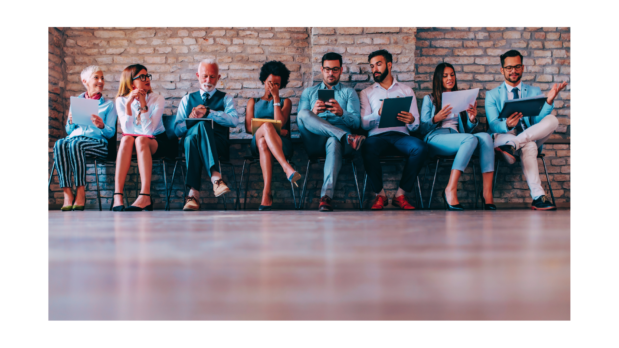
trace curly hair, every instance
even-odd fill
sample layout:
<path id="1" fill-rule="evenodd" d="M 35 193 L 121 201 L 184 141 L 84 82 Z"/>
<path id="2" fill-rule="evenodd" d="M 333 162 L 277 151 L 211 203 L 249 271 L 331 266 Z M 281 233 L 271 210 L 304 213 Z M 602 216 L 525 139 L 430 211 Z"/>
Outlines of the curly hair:
<path id="1" fill-rule="evenodd" d="M 259 78 L 263 85 L 269 75 L 279 76 L 281 79 L 281 84 L 280 88 L 285 88 L 289 81 L 290 71 L 282 62 L 278 61 L 269 61 L 261 67 Z"/>

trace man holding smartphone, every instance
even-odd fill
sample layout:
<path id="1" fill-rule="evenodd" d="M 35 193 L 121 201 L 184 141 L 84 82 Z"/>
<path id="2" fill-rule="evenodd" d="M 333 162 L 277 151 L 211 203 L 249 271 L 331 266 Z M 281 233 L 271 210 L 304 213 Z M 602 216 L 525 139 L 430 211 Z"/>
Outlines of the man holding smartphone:
<path id="1" fill-rule="evenodd" d="M 365 136 L 351 134 L 351 130 L 360 127 L 360 104 L 358 96 L 354 89 L 342 86 L 339 81 L 342 73 L 342 56 L 336 53 L 328 52 L 322 58 L 322 82 L 303 91 L 298 108 L 297 125 L 309 153 L 320 152 L 321 148 L 326 150 L 326 156 L 324 170 L 324 179 L 321 194 L 321 200 L 318 211 L 333 211 L 331 201 L 333 197 L 338 174 L 341 168 L 343 155 L 359 149 L 365 139 Z M 318 98 L 319 90 L 333 90 L 334 98 L 324 102 Z"/>
<path id="2" fill-rule="evenodd" d="M 522 113 L 514 113 L 506 119 L 500 119 L 499 116 L 506 100 L 512 100 L 537 96 L 542 94 L 540 88 L 525 84 L 521 81 L 524 70 L 523 57 L 517 50 L 511 50 L 501 55 L 501 72 L 505 78 L 505 82 L 486 94 L 485 105 L 487 119 L 494 142 L 495 149 L 501 154 L 507 163 L 512 164 L 516 161 L 515 156 L 520 156 L 522 168 L 533 198 L 532 210 L 556 210 L 555 206 L 546 198 L 540 179 L 537 159 L 538 149 L 551 135 L 559 125 L 556 117 L 550 114 L 554 107 L 554 98 L 567 86 L 567 82 L 553 85 L 547 96 L 546 102 L 539 115 L 534 117 L 523 117 Z"/>

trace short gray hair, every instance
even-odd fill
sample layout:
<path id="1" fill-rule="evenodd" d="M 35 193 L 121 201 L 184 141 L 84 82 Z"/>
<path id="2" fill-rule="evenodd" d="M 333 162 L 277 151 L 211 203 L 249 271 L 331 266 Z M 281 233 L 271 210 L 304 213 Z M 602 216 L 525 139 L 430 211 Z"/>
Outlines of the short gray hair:
<path id="1" fill-rule="evenodd" d="M 198 71 L 200 67 L 200 66 L 204 64 L 205 65 L 214 65 L 216 66 L 218 71 L 219 71 L 219 67 L 217 62 L 216 59 L 205 59 L 201 61 L 198 66 Z"/>
<path id="2" fill-rule="evenodd" d="M 82 81 L 84 80 L 87 80 L 95 73 L 102 70 L 99 66 L 95 65 L 91 65 L 82 70 L 81 74 L 80 79 L 86 88 L 86 84 Z"/>

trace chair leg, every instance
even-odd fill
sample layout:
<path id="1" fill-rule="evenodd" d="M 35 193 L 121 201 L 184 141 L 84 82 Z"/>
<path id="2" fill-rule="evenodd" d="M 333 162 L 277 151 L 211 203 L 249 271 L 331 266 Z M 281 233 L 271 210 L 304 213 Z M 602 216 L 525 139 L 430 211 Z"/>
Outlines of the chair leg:
<path id="1" fill-rule="evenodd" d="M 242 168 L 241 176 L 240 181 L 238 185 L 239 193 L 239 195 L 237 199 L 237 203 L 236 203 L 238 208 L 235 207 L 235 210 L 239 210 L 241 209 L 240 200 L 240 194 L 243 193 L 239 191 L 243 188 L 242 187 L 244 174 L 246 162 L 246 160 L 244 160 Z"/>
<path id="2" fill-rule="evenodd" d="M 357 195 L 359 203 L 359 210 L 362 211 L 363 209 L 361 198 L 361 196 L 359 186 L 356 167 L 353 160 L 351 160 L 351 162 L 353 173 L 355 179 L 355 183 L 356 187 Z"/>
<path id="3" fill-rule="evenodd" d="M 431 204 L 433 195 L 433 191 L 435 184 L 436 178 L 437 176 L 440 159 L 437 158 L 437 162 L 436 164 L 434 176 L 431 188 L 429 200 L 428 207 L 428 209 L 431 209 Z"/>
<path id="4" fill-rule="evenodd" d="M 549 178 L 546 166 L 544 157 L 541 157 L 543 164 L 545 172 L 546 178 L 547 178 L 547 182 L 551 196 L 552 200 L 552 204 L 556 207 L 555 200 L 553 192 Z"/>
<path id="5" fill-rule="evenodd" d="M 99 182 L 98 169 L 97 162 L 98 161 L 94 160 L 94 166 L 96 181 L 97 191 L 97 195 L 98 201 L 99 211 L 102 211 L 101 199 Z"/>
<path id="6" fill-rule="evenodd" d="M 178 161 L 175 161 L 172 176 L 169 187 L 169 189 L 166 185 L 166 205 L 165 209 L 166 211 L 170 211 L 170 201 L 171 193 L 175 176 L 176 169 L 177 167 Z"/>
<path id="7" fill-rule="evenodd" d="M 236 207 L 236 205 L 240 198 L 238 185 L 237 182 L 236 176 L 235 169 L 234 165 L 229 166 L 231 167 L 233 175 L 234 184 L 236 197 L 236 201 L 234 204 L 234 209 L 237 210 Z"/>
<path id="8" fill-rule="evenodd" d="M 167 173 L 165 161 L 164 159 L 161 160 L 162 164 L 163 175 L 164 181 L 164 185 L 167 191 L 168 186 L 167 181 Z M 151 199 L 151 204 L 152 202 L 152 197 Z"/>
<path id="9" fill-rule="evenodd" d="M 247 176 L 247 180 L 244 197 L 244 201 L 243 210 L 246 210 L 247 196 L 249 186 L 250 178 L 251 166 L 253 162 L 254 161 L 250 161 L 247 166 L 248 172 Z"/>
<path id="10" fill-rule="evenodd" d="M 52 167 L 49 178 L 48 185 L 48 189 L 50 189 L 54 171 L 55 171 L 55 161 L 56 160 L 52 159 Z"/>
<path id="11" fill-rule="evenodd" d="M 500 161 L 496 159 L 495 164 L 494 181 L 492 189 L 493 198 L 494 196 L 494 191 L 496 187 L 497 179 L 499 173 L 499 169 Z"/>
<path id="12" fill-rule="evenodd" d="M 307 179 L 309 175 L 311 164 L 311 160 L 308 159 L 305 175 L 305 177 L 302 190 L 300 200 L 301 201 L 299 205 L 301 206 L 298 208 L 304 210 L 305 204 Z"/>
<path id="13" fill-rule="evenodd" d="M 227 207 L 226 196 L 225 194 L 223 195 L 222 196 L 224 207 L 224 211 L 227 211 Z M 223 171 L 221 165 L 222 164 L 218 161 L 220 172 L 220 173 L 222 176 L 223 179 Z"/>
<path id="14" fill-rule="evenodd" d="M 474 181 L 474 185 L 475 189 L 474 194 L 473 200 L 474 198 L 474 208 L 476 211 L 477 207 L 478 194 L 477 189 L 477 184 L 476 171 L 475 164 L 471 159 L 473 169 Z"/>
<path id="15" fill-rule="evenodd" d="M 421 190 L 421 186 L 419 176 L 417 176 L 417 182 L 419 198 L 419 204 L 421 205 L 421 209 L 424 209 L 424 205 Z"/>
<path id="16" fill-rule="evenodd" d="M 365 174 L 363 189 L 361 201 L 362 207 L 365 202 L 365 195 L 367 183 L 367 171 Z"/>
<path id="17" fill-rule="evenodd" d="M 184 170 L 182 160 L 181 162 L 181 166 L 180 166 L 182 181 L 183 179 L 183 202 L 187 201 L 186 200 L 186 183 Z"/>

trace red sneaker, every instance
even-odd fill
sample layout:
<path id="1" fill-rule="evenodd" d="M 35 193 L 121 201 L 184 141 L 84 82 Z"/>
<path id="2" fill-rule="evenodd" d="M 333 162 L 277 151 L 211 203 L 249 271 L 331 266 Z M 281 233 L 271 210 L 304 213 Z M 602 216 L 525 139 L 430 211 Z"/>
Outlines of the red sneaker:
<path id="1" fill-rule="evenodd" d="M 357 135 L 349 134 L 347 138 L 347 141 L 350 146 L 356 151 L 360 149 L 362 145 L 363 142 L 365 141 L 366 137 L 362 135 Z"/>
<path id="2" fill-rule="evenodd" d="M 399 207 L 400 209 L 407 210 L 413 210 L 416 208 L 413 206 L 406 200 L 405 195 L 400 195 L 402 196 L 395 197 L 392 201 L 392 205 Z"/>
<path id="3" fill-rule="evenodd" d="M 384 206 L 388 204 L 388 200 L 386 196 L 377 195 L 372 205 L 371 209 L 374 210 L 382 210 Z"/>

